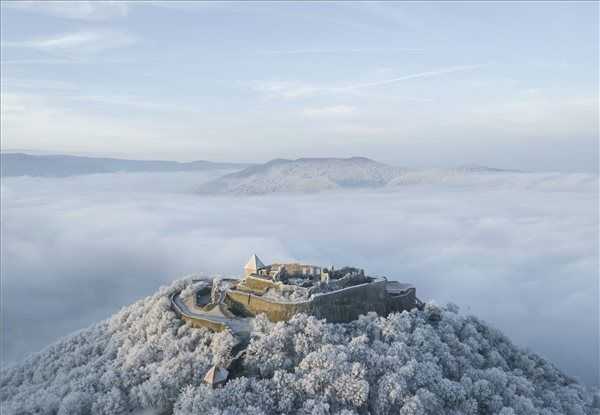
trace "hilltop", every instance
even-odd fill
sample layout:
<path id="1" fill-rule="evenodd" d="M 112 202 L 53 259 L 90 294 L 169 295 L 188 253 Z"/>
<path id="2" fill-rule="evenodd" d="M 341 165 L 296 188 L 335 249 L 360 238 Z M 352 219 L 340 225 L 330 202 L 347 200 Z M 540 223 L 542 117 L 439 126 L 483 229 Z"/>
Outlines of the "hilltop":
<path id="1" fill-rule="evenodd" d="M 302 158 L 294 160 L 276 159 L 263 164 L 251 166 L 243 170 L 228 174 L 204 184 L 199 188 L 199 193 L 250 195 L 256 195 L 274 193 L 314 193 L 326 191 L 348 189 L 361 189 L 394 188 L 401 185 L 447 183 L 465 178 L 488 179 L 484 177 L 520 172 L 476 165 L 470 165 L 453 168 L 411 169 L 392 166 L 363 157 L 353 157 L 351 158 Z"/>
<path id="2" fill-rule="evenodd" d="M 529 189 L 571 189 L 575 183 L 592 189 L 597 187 L 598 175 L 588 173 L 530 172 L 475 165 L 467 165 L 445 168 L 408 168 L 392 166 L 362 157 L 350 158 L 302 158 L 294 160 L 277 159 L 218 177 L 199 186 L 198 192 L 202 194 L 229 194 L 241 196 L 286 193 L 308 194 L 339 190 L 368 189 L 372 190 L 397 191 L 411 185 L 441 185 L 445 187 L 454 187 L 477 186 L 483 189 L 511 189 L 517 186 Z"/>
<path id="3" fill-rule="evenodd" d="M 382 317 L 371 313 L 349 323 L 332 324 L 300 313 L 287 322 L 272 323 L 260 316 L 254 319 L 245 356 L 225 386 L 213 389 L 201 381 L 211 365 L 229 365 L 235 341 L 229 331 L 215 333 L 185 325 L 171 309 L 170 296 L 192 285 L 190 278 L 177 281 L 153 295 L 126 307 L 110 318 L 63 339 L 16 365 L 1 372 L 0 395 L 3 414 L 125 414 L 148 409 L 157 413 L 181 415 L 202 414 L 403 414 L 499 414 L 503 415 L 600 414 L 600 400 L 584 387 L 538 356 L 514 346 L 503 334 L 476 318 L 459 314 L 456 306 L 438 307 L 429 303 L 423 308 Z"/>
<path id="4" fill-rule="evenodd" d="M 281 159 L 276 159 L 263 164 L 249 167 L 241 171 L 226 175 L 202 186 L 198 191 L 207 193 L 261 194 L 283 192 L 317 192 L 321 191 L 348 188 L 372 188 L 385 186 L 392 178 L 396 177 L 402 172 L 401 168 L 391 166 L 363 157 L 353 157 L 351 158 L 300 158 L 295 160 Z"/>

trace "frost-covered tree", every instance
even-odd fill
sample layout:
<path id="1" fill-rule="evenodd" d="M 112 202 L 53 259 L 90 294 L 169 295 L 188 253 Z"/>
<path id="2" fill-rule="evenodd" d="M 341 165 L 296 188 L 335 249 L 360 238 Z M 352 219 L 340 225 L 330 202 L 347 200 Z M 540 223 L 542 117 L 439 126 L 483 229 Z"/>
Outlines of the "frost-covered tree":
<path id="1" fill-rule="evenodd" d="M 109 319 L 64 339 L 31 356 L 21 364 L 2 370 L 0 382 L 0 395 L 2 414 L 119 414 L 146 407 L 159 408 L 170 408 L 177 398 L 182 387 L 188 385 L 199 385 L 205 372 L 212 365 L 212 350 L 218 350 L 222 345 L 212 346 L 213 333 L 202 329 L 192 329 L 181 322 L 170 308 L 169 296 L 190 285 L 191 279 L 185 279 L 163 288 L 155 295 L 144 299 L 126 307 Z"/>
<path id="2" fill-rule="evenodd" d="M 473 317 L 460 315 L 456 306 L 441 307 L 430 303 L 421 311 L 397 313 L 384 317 L 371 313 L 347 324 L 331 324 L 306 315 L 297 315 L 287 322 L 272 323 L 263 316 L 255 318 L 245 357 L 233 377 L 224 386 L 213 389 L 201 381 L 210 365 L 228 366 L 236 340 L 230 332 L 215 333 L 186 326 L 170 309 L 169 295 L 192 286 L 187 278 L 162 289 L 157 293 L 121 310 L 111 318 L 59 341 L 15 366 L 3 370 L 0 377 L 1 414 L 126 414 L 149 408 L 177 415 L 210 414 L 350 414 L 545 415 L 600 415 L 600 394 L 591 392 L 540 357 L 516 347 L 501 333 Z"/>
<path id="3" fill-rule="evenodd" d="M 78 391 L 74 391 L 66 395 L 62 400 L 58 411 L 58 415 L 90 414 L 91 406 L 91 398 L 89 394 L 85 392 Z"/>

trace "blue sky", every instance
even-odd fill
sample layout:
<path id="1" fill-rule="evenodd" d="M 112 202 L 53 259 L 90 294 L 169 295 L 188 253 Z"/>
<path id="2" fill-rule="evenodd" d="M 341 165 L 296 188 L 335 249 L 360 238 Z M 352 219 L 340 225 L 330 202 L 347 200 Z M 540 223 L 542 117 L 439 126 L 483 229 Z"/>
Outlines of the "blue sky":
<path id="1" fill-rule="evenodd" d="M 265 161 L 276 157 L 365 156 L 389 163 L 408 166 L 450 166 L 471 163 L 535 170 L 595 171 L 598 163 L 598 4 L 569 2 L 361 3 L 262 2 L 252 3 L 68 2 L 3 2 L 1 21 L 2 48 L 2 148 L 67 153 L 182 160 L 199 159 L 242 161 Z"/>

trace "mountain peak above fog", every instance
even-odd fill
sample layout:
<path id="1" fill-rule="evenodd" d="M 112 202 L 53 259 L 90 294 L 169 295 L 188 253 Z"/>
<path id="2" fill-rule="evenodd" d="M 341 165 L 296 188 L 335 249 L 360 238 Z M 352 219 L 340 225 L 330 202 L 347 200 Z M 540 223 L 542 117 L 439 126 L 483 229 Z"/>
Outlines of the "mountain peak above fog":
<path id="1" fill-rule="evenodd" d="M 331 167 L 338 166 L 350 166 L 369 165 L 386 166 L 384 164 L 365 157 L 354 156 L 356 157 L 341 158 L 337 157 L 305 157 L 294 159 L 277 158 L 266 162 L 266 163 L 253 166 L 256 169 L 248 168 L 249 172 L 257 171 L 261 171 L 267 168 L 270 168 L 278 166 L 308 166 L 312 167 L 317 166 L 327 166 Z"/>
<path id="2" fill-rule="evenodd" d="M 369 188 L 394 187 L 408 184 L 443 183 L 469 176 L 477 176 L 515 172 L 476 164 L 459 166 L 455 168 L 409 169 L 389 165 L 364 157 L 337 158 L 336 157 L 321 158 L 274 159 L 263 164 L 252 166 L 240 171 L 223 176 L 201 186 L 199 192 L 205 193 L 251 195 L 274 193 L 311 193 L 352 188 Z"/>
<path id="3" fill-rule="evenodd" d="M 364 157 L 337 158 L 328 157 L 323 158 L 275 159 L 263 164 L 250 167 L 240 171 L 226 175 L 202 186 L 199 192 L 210 193 L 259 194 L 282 192 L 314 192 L 347 188 L 371 188 L 384 186 L 393 178 L 399 175 L 402 169 L 384 164 Z"/>

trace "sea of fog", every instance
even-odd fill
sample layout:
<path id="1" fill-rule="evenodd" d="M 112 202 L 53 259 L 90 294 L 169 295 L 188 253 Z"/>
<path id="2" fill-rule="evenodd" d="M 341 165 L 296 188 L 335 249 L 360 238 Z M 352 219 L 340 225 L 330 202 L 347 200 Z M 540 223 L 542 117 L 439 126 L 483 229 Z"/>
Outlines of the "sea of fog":
<path id="1" fill-rule="evenodd" d="M 598 176 L 585 175 L 505 174 L 492 180 L 470 180 L 399 186 L 393 190 L 337 192 L 310 195 L 232 196 L 199 196 L 192 192 L 199 184 L 219 174 L 209 173 L 139 173 L 105 174 L 56 179 L 23 177 L 2 179 L 1 240 L 2 292 L 2 358 L 5 364 L 18 360 L 64 335 L 107 317 L 123 306 L 156 291 L 161 284 L 190 273 L 239 275 L 249 255 L 255 252 L 265 261 L 296 260 L 325 265 L 352 265 L 363 267 L 368 273 L 415 284 L 420 299 L 460 305 L 462 312 L 476 315 L 505 332 L 515 342 L 551 360 L 563 370 L 588 384 L 598 384 L 598 292 Z"/>

